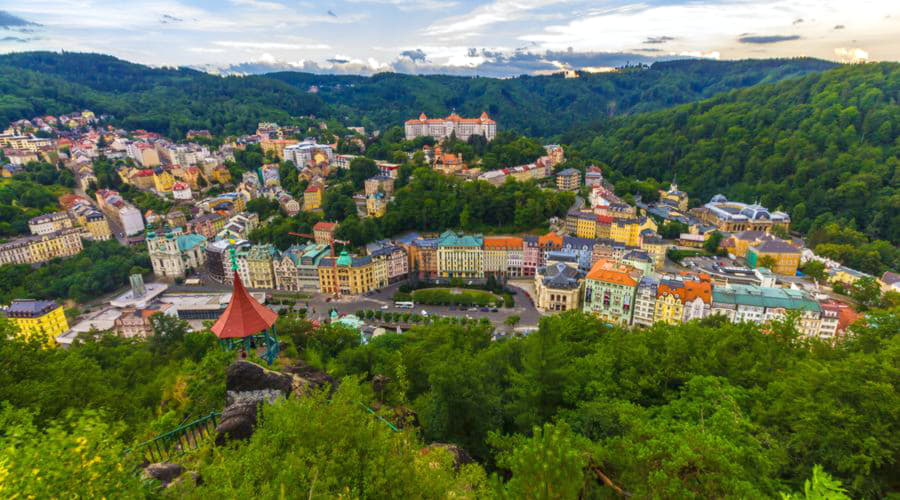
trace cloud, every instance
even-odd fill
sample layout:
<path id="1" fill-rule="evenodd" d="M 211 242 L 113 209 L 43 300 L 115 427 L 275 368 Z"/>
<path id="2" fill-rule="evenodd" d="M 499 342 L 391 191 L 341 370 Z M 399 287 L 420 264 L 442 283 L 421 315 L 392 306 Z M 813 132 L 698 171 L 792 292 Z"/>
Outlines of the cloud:
<path id="1" fill-rule="evenodd" d="M 457 1 L 453 0 L 348 0 L 352 3 L 367 3 L 387 5 L 391 5 L 402 11 L 421 10 L 444 10 L 449 9 L 458 5 Z"/>
<path id="2" fill-rule="evenodd" d="M 788 41 L 798 40 L 802 37 L 798 35 L 776 35 L 754 36 L 743 36 L 738 38 L 739 42 L 747 44 L 770 44 Z"/>
<path id="3" fill-rule="evenodd" d="M 867 51 L 859 48 L 842 48 L 835 48 L 834 51 L 835 56 L 842 62 L 851 63 L 858 63 L 867 62 L 869 59 L 869 55 Z"/>
<path id="4" fill-rule="evenodd" d="M 230 41 L 215 41 L 213 44 L 220 47 L 239 49 L 272 50 L 305 50 L 328 49 L 331 47 L 326 44 L 311 44 L 289 43 L 265 42 L 252 42 Z"/>
<path id="5" fill-rule="evenodd" d="M 225 53 L 226 51 L 225 49 L 217 48 L 195 47 L 191 47 L 193 48 L 186 49 L 190 52 L 197 53 L 207 53 L 212 54 Z"/>
<path id="6" fill-rule="evenodd" d="M 163 24 L 178 23 L 183 22 L 183 19 L 178 17 L 167 14 L 164 14 L 160 16 L 160 23 Z"/>
<path id="7" fill-rule="evenodd" d="M 335 57 L 337 58 L 332 58 L 326 59 L 326 62 L 339 65 L 346 64 L 350 62 L 350 59 L 339 58 Z"/>
<path id="8" fill-rule="evenodd" d="M 331 10 L 327 10 L 327 14 L 332 17 L 339 17 Z"/>
<path id="9" fill-rule="evenodd" d="M 286 8 L 286 6 L 280 3 L 262 0 L 230 0 L 231 4 L 238 6 L 249 7 L 266 10 L 272 9 L 281 10 Z"/>
<path id="10" fill-rule="evenodd" d="M 841 30 L 845 29 L 845 25 L 841 24 L 839 24 L 834 26 L 833 30 Z"/>
<path id="11" fill-rule="evenodd" d="M 400 56 L 407 57 L 413 61 L 426 61 L 427 57 L 426 53 L 420 49 L 413 50 L 406 50 L 400 53 Z"/>
<path id="12" fill-rule="evenodd" d="M 495 0 L 488 4 L 480 6 L 465 14 L 450 18 L 441 18 L 423 30 L 426 36 L 467 35 L 476 34 L 479 29 L 498 23 L 507 22 L 526 18 L 530 12 L 539 9 L 563 2 L 565 0 Z"/>
<path id="13" fill-rule="evenodd" d="M 12 14 L 6 11 L 0 10 L 0 28 L 22 28 L 30 26 L 40 26 L 39 24 L 32 22 Z"/>
<path id="14" fill-rule="evenodd" d="M 804 19 L 802 18 L 797 18 L 799 19 L 795 19 L 792 23 L 792 25 L 796 25 L 800 24 L 804 22 Z"/>
<path id="15" fill-rule="evenodd" d="M 674 37 L 666 36 L 659 36 L 657 37 L 648 37 L 642 42 L 645 44 L 662 44 L 666 43 L 670 41 L 674 41 L 675 39 Z"/>
<path id="16" fill-rule="evenodd" d="M 12 36 L 7 36 L 0 39 L 0 43 L 26 43 L 32 40 L 36 40 L 33 38 L 24 38 Z"/>

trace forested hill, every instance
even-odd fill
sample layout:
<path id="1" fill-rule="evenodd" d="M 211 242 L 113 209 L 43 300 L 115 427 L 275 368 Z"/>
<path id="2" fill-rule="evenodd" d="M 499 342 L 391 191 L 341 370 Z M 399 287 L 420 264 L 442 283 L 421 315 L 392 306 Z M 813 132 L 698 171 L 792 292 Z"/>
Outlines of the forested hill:
<path id="1" fill-rule="evenodd" d="M 724 93 L 708 100 L 658 112 L 619 118 L 593 131 L 573 131 L 571 153 L 587 161 L 603 162 L 622 175 L 668 181 L 676 174 L 680 185 L 698 202 L 704 202 L 719 191 L 737 200 L 751 201 L 758 198 L 763 205 L 788 211 L 793 218 L 793 227 L 807 233 L 839 219 L 872 237 L 900 244 L 900 170 L 900 63 L 880 63 L 846 66 L 792 80 Z"/>
<path id="2" fill-rule="evenodd" d="M 259 121 L 288 121 L 290 116 L 327 114 L 327 106 L 316 96 L 276 80 L 263 77 L 220 77 L 189 69 L 153 68 L 120 60 L 110 56 L 74 53 L 26 52 L 0 56 L 0 123 L 43 114 L 61 114 L 87 108 L 99 113 L 114 115 L 120 125 L 130 129 L 142 128 L 180 138 L 189 129 L 209 129 L 217 133 L 247 133 L 255 130 Z"/>
<path id="3" fill-rule="evenodd" d="M 561 75 L 528 76 L 506 79 L 437 75 L 421 76 L 391 73 L 380 74 L 370 77 L 314 75 L 294 72 L 271 73 L 265 76 L 286 82 L 305 90 L 316 84 L 319 95 L 342 116 L 384 127 L 400 123 L 423 112 L 430 116 L 444 116 L 453 109 L 465 116 L 478 116 L 485 110 L 505 128 L 533 136 L 548 137 L 562 132 L 577 124 L 602 119 L 607 116 L 656 110 L 709 97 L 721 92 L 834 68 L 834 63 L 808 58 L 735 61 L 684 60 L 656 63 L 649 68 L 630 68 L 614 73 L 581 73 L 579 78 L 565 78 Z"/>
<path id="4" fill-rule="evenodd" d="M 76 53 L 26 52 L 0 55 L 0 123 L 44 113 L 59 114 L 82 108 L 114 115 L 123 126 L 151 130 L 178 137 L 191 128 L 206 128 L 218 133 L 248 133 L 262 120 L 287 121 L 289 116 L 314 114 L 383 129 L 424 113 L 441 117 L 453 109 L 464 115 L 478 115 L 485 110 L 498 120 L 502 128 L 547 138 L 580 124 L 619 114 L 655 110 L 708 97 L 720 92 L 833 68 L 833 63 L 811 59 L 780 59 L 721 62 L 693 60 L 658 63 L 649 68 L 630 68 L 617 73 L 582 74 L 580 78 L 566 79 L 559 75 L 505 79 L 440 76 L 420 76 L 384 73 L 372 77 L 277 73 L 262 76 L 222 77 L 184 68 L 152 68 L 103 55 Z M 318 86 L 318 93 L 307 92 L 312 85 Z"/>

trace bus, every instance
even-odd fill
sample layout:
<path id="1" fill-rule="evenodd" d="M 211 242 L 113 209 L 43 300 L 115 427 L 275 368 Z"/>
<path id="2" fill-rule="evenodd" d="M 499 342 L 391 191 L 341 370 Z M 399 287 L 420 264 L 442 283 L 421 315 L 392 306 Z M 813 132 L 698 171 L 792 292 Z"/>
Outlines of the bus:
<path id="1" fill-rule="evenodd" d="M 394 303 L 395 307 L 403 309 L 413 309 L 414 307 L 414 303 L 410 301 L 398 301 Z"/>

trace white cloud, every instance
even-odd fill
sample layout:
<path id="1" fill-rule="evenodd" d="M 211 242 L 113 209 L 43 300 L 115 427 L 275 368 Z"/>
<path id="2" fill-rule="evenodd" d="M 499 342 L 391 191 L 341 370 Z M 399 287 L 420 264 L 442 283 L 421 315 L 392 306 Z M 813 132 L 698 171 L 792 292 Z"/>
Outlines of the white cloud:
<path id="1" fill-rule="evenodd" d="M 451 0 L 347 0 L 351 3 L 366 3 L 387 5 L 391 5 L 402 11 L 421 10 L 440 10 L 452 8 L 458 5 L 458 2 Z"/>
<path id="2" fill-rule="evenodd" d="M 424 30 L 424 34 L 431 36 L 454 35 L 473 35 L 480 34 L 478 30 L 497 23 L 519 20 L 529 15 L 530 11 L 560 3 L 565 3 L 567 0 L 495 0 L 494 2 L 476 8 L 467 14 L 437 21 L 433 23 Z"/>
<path id="3" fill-rule="evenodd" d="M 280 3 L 262 0 L 230 0 L 230 3 L 237 6 L 250 7 L 261 9 L 274 9 L 279 10 L 287 8 L 285 5 Z"/>
<path id="4" fill-rule="evenodd" d="M 301 43 L 255 42 L 229 41 L 216 41 L 212 44 L 222 47 L 238 49 L 273 50 L 305 50 L 328 49 L 331 47 L 327 44 Z"/>
<path id="5" fill-rule="evenodd" d="M 186 50 L 190 52 L 197 53 L 206 53 L 211 54 L 224 53 L 227 51 L 224 49 L 215 48 L 197 47 L 192 47 Z"/>
<path id="6" fill-rule="evenodd" d="M 834 51 L 835 56 L 842 62 L 855 63 L 867 62 L 869 59 L 869 53 L 865 50 L 858 48 L 835 48 Z"/>

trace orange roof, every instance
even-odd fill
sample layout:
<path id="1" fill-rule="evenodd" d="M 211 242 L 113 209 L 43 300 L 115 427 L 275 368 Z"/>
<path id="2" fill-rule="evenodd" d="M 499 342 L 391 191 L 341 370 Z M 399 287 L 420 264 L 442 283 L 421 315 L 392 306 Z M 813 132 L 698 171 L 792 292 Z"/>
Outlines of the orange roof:
<path id="1" fill-rule="evenodd" d="M 699 297 L 704 303 L 711 303 L 712 291 L 711 283 L 704 281 L 686 281 L 684 290 L 685 294 L 683 298 L 684 301 L 692 301 Z"/>
<path id="2" fill-rule="evenodd" d="M 587 275 L 587 279 L 617 284 L 626 286 L 635 287 L 637 286 L 637 281 L 635 280 L 625 272 L 606 269 L 602 264 L 606 263 L 603 261 L 599 261 L 591 270 Z"/>
<path id="3" fill-rule="evenodd" d="M 220 339 L 229 338 L 242 338 L 256 334 L 268 329 L 274 324 L 278 317 L 277 313 L 267 308 L 251 297 L 242 284 L 239 274 L 235 271 L 234 278 L 234 285 L 231 300 L 227 308 L 211 328 L 212 332 Z"/>
<path id="4" fill-rule="evenodd" d="M 320 221 L 313 226 L 313 231 L 331 231 L 337 226 L 337 222 L 332 222 Z"/>
<path id="5" fill-rule="evenodd" d="M 320 186 L 316 185 L 311 185 L 313 186 L 309 186 L 305 191 L 305 192 L 310 193 L 321 191 L 322 189 Z"/>
<path id="6" fill-rule="evenodd" d="M 523 244 L 522 238 L 514 237 L 484 237 L 484 249 L 499 249 L 522 248 Z"/>
<path id="7" fill-rule="evenodd" d="M 563 241 L 562 237 L 555 233 L 550 232 L 545 235 L 538 238 L 538 242 L 539 246 L 556 246 L 560 247 L 563 245 Z"/>

